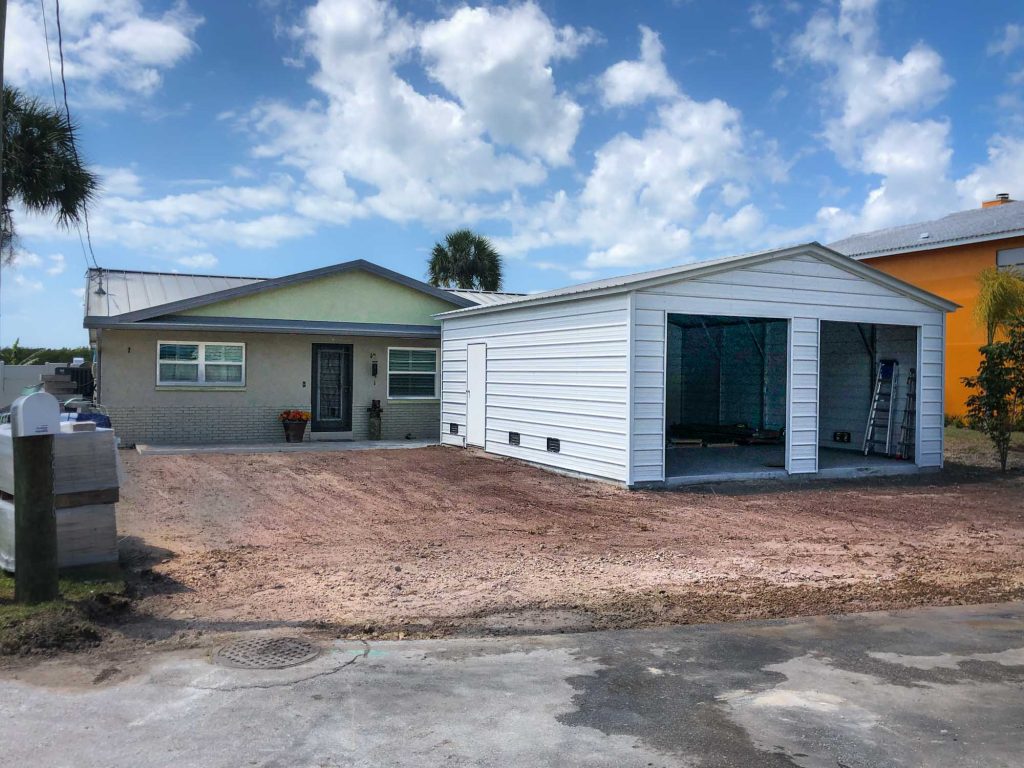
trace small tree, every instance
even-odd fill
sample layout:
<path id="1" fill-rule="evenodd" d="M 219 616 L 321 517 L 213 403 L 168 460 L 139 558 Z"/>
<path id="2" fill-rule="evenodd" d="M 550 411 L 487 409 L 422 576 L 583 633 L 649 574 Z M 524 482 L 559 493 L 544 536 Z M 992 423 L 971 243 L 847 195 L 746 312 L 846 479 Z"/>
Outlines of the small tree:
<path id="1" fill-rule="evenodd" d="M 966 387 L 976 391 L 966 399 L 971 426 L 986 434 L 992 441 L 996 449 L 1002 472 L 1007 470 L 1008 455 L 1013 431 L 1020 428 L 1024 419 L 1024 324 L 1017 322 L 1009 327 L 1009 340 L 1005 342 L 993 342 L 981 348 L 982 359 L 976 376 L 963 378 Z"/>

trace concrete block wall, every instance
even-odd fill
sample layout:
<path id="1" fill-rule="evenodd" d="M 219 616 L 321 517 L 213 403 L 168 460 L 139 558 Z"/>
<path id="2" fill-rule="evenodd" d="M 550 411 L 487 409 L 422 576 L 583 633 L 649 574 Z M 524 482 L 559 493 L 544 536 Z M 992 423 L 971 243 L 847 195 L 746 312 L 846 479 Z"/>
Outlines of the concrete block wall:
<path id="1" fill-rule="evenodd" d="M 392 400 L 385 403 L 382 419 L 382 438 L 388 440 L 402 440 L 409 434 L 414 439 L 438 439 L 440 427 L 440 401 L 436 400 L 417 401 L 413 400 L 403 401 Z M 365 435 L 365 425 L 361 434 Z M 366 419 L 366 413 L 361 418 Z M 356 424 L 354 419 L 354 430 Z"/>
<path id="2" fill-rule="evenodd" d="M 285 405 L 280 407 L 183 405 L 160 408 L 148 406 L 111 406 L 106 408 L 122 447 L 138 444 L 208 444 L 242 442 L 275 442 L 284 440 L 283 428 L 278 418 L 281 411 L 289 408 L 306 409 L 299 405 Z"/>
<path id="3" fill-rule="evenodd" d="M 284 441 L 284 435 L 278 416 L 281 411 L 292 408 L 306 410 L 308 405 L 284 405 L 280 407 L 187 405 L 163 408 L 140 406 L 106 408 L 123 447 L 139 444 L 204 444 Z M 385 401 L 381 437 L 390 441 L 403 439 L 409 434 L 415 439 L 436 439 L 439 433 L 440 403 L 436 400 L 423 401 Z M 368 436 L 368 414 L 366 409 L 354 406 L 352 439 L 365 440 Z M 307 426 L 306 439 L 311 437 Z"/>

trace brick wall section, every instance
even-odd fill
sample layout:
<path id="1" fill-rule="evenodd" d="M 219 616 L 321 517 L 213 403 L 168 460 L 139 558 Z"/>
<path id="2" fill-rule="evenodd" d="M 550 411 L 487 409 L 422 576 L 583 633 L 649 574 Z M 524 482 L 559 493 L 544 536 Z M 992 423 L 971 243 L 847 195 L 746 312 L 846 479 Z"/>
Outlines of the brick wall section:
<path id="1" fill-rule="evenodd" d="M 159 408 L 143 406 L 111 407 L 106 408 L 123 447 L 127 447 L 138 443 L 167 445 L 182 444 L 204 444 L 284 441 L 284 434 L 278 416 L 281 411 L 290 408 L 305 409 L 298 405 L 283 405 L 279 407 L 237 407 L 190 405 Z M 386 401 L 381 436 L 387 440 L 401 440 L 409 433 L 415 439 L 437 439 L 439 432 L 440 407 L 438 401 Z M 353 407 L 353 440 L 367 439 L 368 415 L 365 408 Z M 306 440 L 310 437 L 307 427 Z"/>
<path id="2" fill-rule="evenodd" d="M 382 417 L 382 438 L 388 440 L 403 440 L 408 433 L 415 439 L 438 439 L 440 427 L 440 402 L 435 400 L 425 401 L 403 401 L 391 400 L 384 404 L 385 411 Z"/>

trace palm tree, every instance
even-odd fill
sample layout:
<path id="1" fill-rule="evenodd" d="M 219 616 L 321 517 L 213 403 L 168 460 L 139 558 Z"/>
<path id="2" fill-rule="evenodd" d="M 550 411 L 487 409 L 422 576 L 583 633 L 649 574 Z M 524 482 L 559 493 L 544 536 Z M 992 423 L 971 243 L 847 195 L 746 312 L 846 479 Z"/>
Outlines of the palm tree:
<path id="1" fill-rule="evenodd" d="M 977 321 L 987 329 L 987 344 L 991 345 L 1001 327 L 1005 329 L 1011 322 L 1024 317 L 1024 274 L 1014 268 L 1004 268 L 992 267 L 984 270 L 978 275 L 979 291 L 975 313 Z"/>
<path id="2" fill-rule="evenodd" d="M 10 201 L 18 200 L 25 209 L 32 212 L 53 214 L 58 225 L 66 227 L 79 221 L 98 188 L 98 177 L 82 165 L 76 149 L 76 126 L 68 120 L 66 114 L 24 94 L 12 87 L 3 87 L 3 162 L 2 196 L 0 200 L 0 252 L 8 262 L 13 256 L 16 234 L 11 215 Z"/>
<path id="3" fill-rule="evenodd" d="M 437 242 L 432 250 L 428 269 L 429 283 L 435 287 L 500 291 L 502 284 L 502 258 L 488 239 L 467 229 L 460 229 L 445 236 L 444 244 Z"/>

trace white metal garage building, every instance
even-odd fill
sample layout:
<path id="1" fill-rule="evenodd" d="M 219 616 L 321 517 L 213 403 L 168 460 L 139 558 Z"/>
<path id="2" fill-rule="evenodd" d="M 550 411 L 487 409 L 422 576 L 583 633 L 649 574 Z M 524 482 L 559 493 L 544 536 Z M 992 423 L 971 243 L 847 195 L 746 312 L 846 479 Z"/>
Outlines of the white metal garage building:
<path id="1" fill-rule="evenodd" d="M 806 245 L 614 278 L 442 314 L 442 443 L 458 446 L 469 445 L 565 471 L 637 485 L 820 473 L 827 476 L 904 472 L 943 465 L 943 382 L 945 314 L 958 306 L 812 242 Z M 872 409 L 881 369 L 889 372 L 892 393 L 883 429 L 877 423 L 869 456 L 862 449 L 870 415 L 877 419 L 884 408 Z"/>

